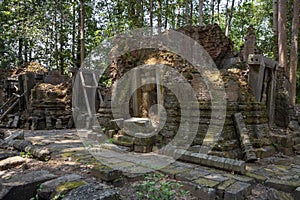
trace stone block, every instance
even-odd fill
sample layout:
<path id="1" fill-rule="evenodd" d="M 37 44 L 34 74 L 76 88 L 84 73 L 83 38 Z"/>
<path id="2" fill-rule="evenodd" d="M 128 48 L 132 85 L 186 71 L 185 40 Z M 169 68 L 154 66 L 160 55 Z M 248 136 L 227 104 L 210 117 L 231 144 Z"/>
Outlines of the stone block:
<path id="1" fill-rule="evenodd" d="M 236 200 L 245 199 L 251 192 L 251 184 L 246 183 L 237 181 L 239 182 L 237 182 L 234 183 L 227 188 L 225 189 L 224 200 Z"/>
<path id="2" fill-rule="evenodd" d="M 200 168 L 196 168 L 196 169 L 187 170 L 182 172 L 180 172 L 177 174 L 175 176 L 176 179 L 182 181 L 191 181 L 201 177 L 206 177 L 204 176 L 210 175 L 211 172 L 208 171 L 204 169 Z"/>
<path id="3" fill-rule="evenodd" d="M 82 185 L 86 184 L 82 177 L 76 174 L 68 174 L 70 175 L 66 175 L 43 183 L 41 185 L 37 191 L 38 195 L 43 199 L 53 199 L 54 197 L 57 193 L 64 194 L 65 194 L 72 189 L 74 189 Z M 62 190 L 62 188 L 64 185 L 64 190 Z"/>
<path id="4" fill-rule="evenodd" d="M 34 171 L 24 174 L 19 174 L 7 180 L 4 180 L 1 184 L 1 188 L 0 199 L 5 200 L 19 200 L 20 198 L 25 199 L 29 199 L 35 196 L 37 187 L 40 184 L 49 180 L 56 178 L 56 175 L 51 174 L 49 171 L 43 170 L 39 170 L 41 171 Z"/>
<path id="5" fill-rule="evenodd" d="M 257 148 L 259 149 L 254 149 L 255 153 L 258 158 L 264 158 L 272 156 L 274 153 L 275 155 L 276 149 L 272 146 L 264 146 L 266 147 Z"/>
<path id="6" fill-rule="evenodd" d="M 183 186 L 183 189 L 189 191 L 192 195 L 197 197 L 197 199 L 202 200 L 215 200 L 216 198 L 216 192 L 214 188 L 212 188 L 202 187 L 194 183 L 190 182 L 182 181 L 184 182 L 181 182 Z"/>
<path id="7" fill-rule="evenodd" d="M 278 179 L 269 179 L 265 182 L 266 186 L 267 186 L 286 192 L 292 193 L 293 192 L 297 189 L 296 188 L 300 186 L 300 182 L 280 180 Z"/>
<path id="8" fill-rule="evenodd" d="M 96 167 L 91 170 L 91 175 L 97 178 L 98 179 L 105 181 L 111 181 L 120 178 L 122 174 L 122 172 L 118 170 L 112 169 L 108 167 L 104 166 L 98 166 L 100 167 Z"/>
<path id="9" fill-rule="evenodd" d="M 228 180 L 224 182 L 217 186 L 217 196 L 220 198 L 218 199 L 223 199 L 224 197 L 225 189 L 228 188 L 228 187 L 236 182 L 236 180 L 231 179 L 229 180 Z"/>
<path id="10" fill-rule="evenodd" d="M 254 180 L 259 183 L 263 183 L 268 179 L 264 176 L 260 175 L 250 172 L 246 172 L 246 176 L 256 179 Z"/>
<path id="11" fill-rule="evenodd" d="M 95 198 L 101 200 L 109 199 L 110 200 L 119 200 L 120 198 L 118 193 L 117 190 L 116 190 L 111 187 L 104 184 L 98 183 L 89 183 L 91 184 L 84 185 L 77 188 L 73 190 L 64 197 L 63 200 L 86 199 L 84 200 L 94 200 Z"/>
<path id="12" fill-rule="evenodd" d="M 296 189 L 294 193 L 294 199 L 297 200 L 295 199 L 300 199 L 300 187 L 296 188 Z"/>
<path id="13" fill-rule="evenodd" d="M 273 143 L 278 144 L 279 147 L 284 147 L 289 148 L 293 145 L 293 141 L 291 135 L 273 135 L 270 137 Z"/>
<path id="14" fill-rule="evenodd" d="M 293 150 L 299 152 L 300 150 L 300 144 L 295 145 L 293 146 Z"/>
<path id="15" fill-rule="evenodd" d="M 220 182 L 220 181 L 205 179 L 207 178 L 197 178 L 199 179 L 194 179 L 196 180 L 192 181 L 201 187 L 213 188 L 217 186 Z"/>
<path id="16" fill-rule="evenodd" d="M 155 142 L 156 134 L 150 133 L 136 133 L 134 137 L 134 143 L 135 145 L 148 146 L 153 146 Z"/>
<path id="17" fill-rule="evenodd" d="M 121 135 L 114 135 L 113 140 L 114 138 L 113 143 L 115 144 L 128 147 L 132 147 L 134 143 L 134 138 L 132 137 Z"/>
<path id="18" fill-rule="evenodd" d="M 293 139 L 294 145 L 300 144 L 300 137 L 296 137 L 294 138 Z"/>
<path id="19" fill-rule="evenodd" d="M 26 162 L 26 159 L 19 156 L 12 156 L 14 157 L 10 157 L 0 161 L 0 171 L 10 169 L 20 165 Z"/>
<path id="20" fill-rule="evenodd" d="M 283 147 L 279 146 L 278 149 L 278 150 L 284 154 L 285 155 L 286 155 L 290 156 L 294 154 L 292 146 L 288 147 Z"/>
<path id="21" fill-rule="evenodd" d="M 152 151 L 152 146 L 146 146 L 138 145 L 134 145 L 134 152 L 143 153 L 148 153 Z"/>

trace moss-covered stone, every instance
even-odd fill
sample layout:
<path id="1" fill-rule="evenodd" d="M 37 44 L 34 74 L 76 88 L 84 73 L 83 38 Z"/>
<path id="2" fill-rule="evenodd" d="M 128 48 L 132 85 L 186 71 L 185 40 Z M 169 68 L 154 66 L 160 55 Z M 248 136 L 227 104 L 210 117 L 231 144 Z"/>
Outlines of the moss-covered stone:
<path id="1" fill-rule="evenodd" d="M 73 182 L 67 182 L 63 183 L 56 187 L 55 191 L 57 192 L 55 193 L 64 194 L 65 194 L 71 190 L 86 184 L 86 182 L 84 181 L 75 181 Z"/>
<path id="2" fill-rule="evenodd" d="M 266 181 L 267 179 L 267 178 L 261 175 L 256 174 L 251 172 L 246 172 L 246 176 L 254 178 L 257 182 L 262 183 Z"/>

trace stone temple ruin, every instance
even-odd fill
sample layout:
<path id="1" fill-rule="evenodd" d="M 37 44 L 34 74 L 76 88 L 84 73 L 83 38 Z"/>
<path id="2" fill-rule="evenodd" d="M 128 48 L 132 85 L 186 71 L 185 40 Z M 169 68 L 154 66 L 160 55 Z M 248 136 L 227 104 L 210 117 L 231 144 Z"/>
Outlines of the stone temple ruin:
<path id="1" fill-rule="evenodd" d="M 4 75 L 2 79 L 3 83 L 3 88 L 1 88 L 0 98 L 1 102 L 0 113 L 0 120 L 2 128 L 21 128 L 34 130 L 43 129 L 53 129 L 72 128 L 71 109 L 71 84 L 67 83 L 68 78 L 61 76 L 58 71 L 49 71 L 41 66 L 37 63 L 30 63 L 13 71 L 6 71 L 2 73 Z"/>
<path id="2" fill-rule="evenodd" d="M 283 83 L 282 75 L 277 62 L 263 56 L 257 47 L 255 36 L 251 27 L 239 54 L 235 54 L 233 50 L 233 43 L 228 39 L 217 25 L 209 25 L 204 27 L 186 26 L 177 31 L 184 33 L 200 43 L 212 58 L 217 66 L 221 73 L 220 77 L 224 82 L 226 93 L 226 119 L 218 141 L 209 152 L 209 155 L 242 160 L 249 162 L 272 155 L 278 150 L 288 154 L 293 154 L 293 139 L 294 135 L 276 135 L 272 130 L 274 124 L 287 127 L 290 122 L 284 122 L 295 114 L 289 106 L 282 110 L 282 104 L 287 105 L 288 98 L 281 87 Z M 147 82 L 147 79 L 156 79 L 157 84 L 144 85 L 136 90 L 131 98 L 129 107 L 130 115 L 123 118 L 115 119 L 112 113 L 111 102 L 114 95 L 112 89 L 102 88 L 103 101 L 101 102 L 98 115 L 100 124 L 114 144 L 127 147 L 128 151 L 132 151 L 145 153 L 157 150 L 173 140 L 179 128 L 181 115 L 179 102 L 174 94 L 166 87 L 159 86 L 159 82 L 171 80 L 177 78 L 170 75 L 157 76 L 155 70 L 141 75 L 138 79 L 132 81 L 130 85 L 122 85 L 124 91 L 129 91 L 135 84 Z M 152 49 L 133 51 L 128 55 L 124 55 L 115 60 L 107 74 L 114 82 L 118 80 L 128 71 L 140 65 L 149 64 L 163 64 L 174 68 L 189 82 L 196 94 L 199 103 L 200 119 L 197 134 L 187 152 L 198 153 L 204 144 L 203 140 L 209 128 L 212 113 L 210 94 L 202 75 L 189 63 L 174 53 Z M 149 130 L 148 134 L 156 128 L 155 123 L 161 120 L 165 122 L 163 127 L 156 136 L 146 137 L 138 127 Z M 158 113 L 158 107 L 152 106 L 162 101 L 166 113 Z M 193 159 L 188 156 L 181 156 L 182 160 L 193 162 Z M 298 120 L 294 117 L 294 122 L 298 124 Z M 289 141 L 288 144 L 282 141 Z"/>
<path id="3" fill-rule="evenodd" d="M 197 199 L 300 199 L 299 171 L 300 167 L 300 140 L 299 111 L 289 105 L 289 98 L 285 89 L 288 82 L 277 62 L 263 56 L 261 51 L 257 48 L 255 36 L 251 27 L 239 54 L 233 52 L 233 44 L 216 24 L 203 27 L 187 26 L 177 30 L 189 36 L 200 43 L 212 58 L 220 73 L 212 79 L 218 84 L 222 79 L 226 94 L 222 98 L 226 112 L 225 116 L 218 116 L 213 112 L 224 111 L 224 107 L 212 103 L 214 98 L 205 79 L 205 73 L 201 73 L 187 60 L 176 54 L 169 51 L 152 48 L 131 51 L 109 60 L 110 64 L 99 82 L 94 71 L 87 68 L 80 68 L 73 80 L 60 74 L 56 71 L 49 71 L 36 63 L 30 63 L 14 70 L 0 70 L 0 129 L 0 161 L 0 199 L 28 199 L 32 197 L 46 199 L 60 198 L 65 199 L 94 199 L 95 195 L 110 199 L 123 199 L 119 192 L 129 194 L 132 190 L 128 187 L 143 183 L 145 173 L 161 173 L 165 175 L 164 179 L 178 182 Z M 144 65 L 138 73 L 132 73 L 134 77 L 129 79 L 116 87 L 114 83 L 120 82 L 129 71 Z M 184 98 L 191 91 L 184 88 L 187 82 L 195 96 L 195 102 Z M 168 70 L 144 70 L 151 66 L 169 66 Z M 212 133 L 219 136 L 216 143 L 210 143 L 210 138 L 205 138 Z M 195 137 L 189 138 L 190 128 L 197 126 Z M 21 153 L 31 155 L 34 159 L 21 157 Z M 77 130 L 71 129 L 75 123 Z M 87 96 L 92 91 L 93 97 Z M 182 99 L 177 97 L 180 92 Z M 63 188 L 63 192 L 57 188 Z"/>
<path id="4" fill-rule="evenodd" d="M 263 56 L 261 51 L 257 48 L 255 36 L 251 27 L 239 54 L 234 53 L 232 40 L 226 38 L 219 25 L 209 25 L 204 27 L 190 26 L 181 27 L 178 31 L 192 38 L 201 44 L 211 57 L 220 71 L 219 77 L 224 83 L 225 91 L 226 113 L 224 126 L 217 134 L 219 135 L 218 142 L 212 146 L 207 154 L 224 158 L 243 160 L 249 162 L 273 155 L 277 150 L 289 155 L 294 151 L 299 153 L 299 144 L 295 142 L 294 135 L 273 131 L 272 127 L 276 124 L 296 132 L 299 128 L 297 115 L 289 105 L 289 101 L 284 88 L 286 81 L 277 62 Z M 165 146 L 173 140 L 180 129 L 181 117 L 181 106 L 175 94 L 166 86 L 160 86 L 161 82 L 167 83 L 174 80 L 180 83 L 182 78 L 186 79 L 196 95 L 200 117 L 196 134 L 187 152 L 198 153 L 206 144 L 205 137 L 212 122 L 212 106 L 210 92 L 202 75 L 187 61 L 174 53 L 162 50 L 152 49 L 144 49 L 130 52 L 115 59 L 105 74 L 113 83 L 121 79 L 124 74 L 134 68 L 141 65 L 163 64 L 177 70 L 181 77 L 173 74 L 158 74 L 156 70 L 140 74 L 139 78 L 133 78 L 130 84 L 121 86 L 124 93 L 130 91 L 132 87 L 142 84 L 131 96 L 129 106 L 129 115 L 115 118 L 112 112 L 111 103 L 114 96 L 113 88 L 102 85 L 98 87 L 98 82 L 94 74 L 86 83 L 96 90 L 96 99 L 86 101 L 97 111 L 96 115 L 102 128 L 107 136 L 114 144 L 126 147 L 128 151 L 144 153 L 155 151 Z M 1 126 L 8 128 L 21 128 L 34 130 L 43 129 L 60 129 L 73 127 L 73 120 L 71 104 L 71 88 L 70 79 L 61 75 L 56 71 L 48 71 L 36 63 L 31 63 L 18 70 L 1 72 L 3 82 L 0 95 L 1 104 L 0 113 Z M 84 88 L 80 93 L 81 97 L 75 97 L 74 101 L 85 102 L 87 97 Z M 75 115 L 75 120 L 84 122 L 87 116 L 83 113 L 82 115 Z M 159 103 L 164 106 L 164 110 L 154 105 Z M 95 128 L 96 139 L 100 133 Z M 192 159 L 181 157 L 185 160 L 193 162 Z M 144 84 L 151 79 L 154 83 Z M 190 114 L 196 110 L 191 107 Z M 150 134 L 158 130 L 158 134 Z M 180 134 L 184 135 L 185 130 Z M 186 131 L 190 128 L 186 126 Z M 124 97 L 119 96 L 120 100 Z"/>

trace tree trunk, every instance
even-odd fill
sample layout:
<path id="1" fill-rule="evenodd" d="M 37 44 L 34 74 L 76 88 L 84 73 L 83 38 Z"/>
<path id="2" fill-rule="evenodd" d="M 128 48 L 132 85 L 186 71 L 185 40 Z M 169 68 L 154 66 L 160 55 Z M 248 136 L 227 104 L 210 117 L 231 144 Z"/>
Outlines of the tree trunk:
<path id="1" fill-rule="evenodd" d="M 193 4 L 193 0 L 190 0 L 190 25 L 193 25 L 193 7 L 194 9 Z"/>
<path id="2" fill-rule="evenodd" d="M 55 25 L 54 23 L 55 35 L 55 66 L 57 70 L 59 66 L 58 59 L 58 32 L 57 17 L 57 10 L 55 7 L 54 21 Z M 55 5 L 57 5 L 57 1 L 55 1 Z"/>
<path id="3" fill-rule="evenodd" d="M 287 73 L 287 40 L 286 25 L 287 17 L 286 13 L 287 9 L 287 4 L 286 0 L 278 0 L 278 38 L 279 56 L 279 64 Z"/>
<path id="4" fill-rule="evenodd" d="M 161 33 L 162 21 L 162 2 L 161 1 L 163 0 L 158 0 L 158 32 Z"/>
<path id="5" fill-rule="evenodd" d="M 199 11 L 198 9 L 199 15 L 199 26 L 203 26 L 204 25 L 203 22 L 203 6 L 204 0 L 199 0 L 199 9 L 198 7 Z"/>
<path id="6" fill-rule="evenodd" d="M 226 21 L 226 26 L 225 35 L 228 36 L 229 34 L 231 23 L 233 15 L 234 9 L 235 0 L 232 0 L 232 3 L 229 16 L 228 19 L 227 23 Z"/>
<path id="7" fill-rule="evenodd" d="M 64 35 L 63 31 L 64 31 L 63 27 L 64 21 L 63 4 L 62 0 L 60 0 L 60 73 L 63 74 L 64 74 L 64 60 L 63 56 L 64 46 Z"/>
<path id="8" fill-rule="evenodd" d="M 150 27 L 153 28 L 153 0 L 150 0 L 150 12 L 149 10 L 150 14 Z"/>
<path id="9" fill-rule="evenodd" d="M 76 64 L 75 50 L 76 42 L 75 44 L 76 40 L 76 0 L 73 1 L 73 5 L 72 7 L 73 11 L 72 16 L 73 14 L 72 30 L 72 51 L 71 49 L 72 53 L 72 64 L 75 69 L 76 65 L 75 62 Z"/>
<path id="10" fill-rule="evenodd" d="M 22 64 L 22 59 L 23 61 L 22 56 L 23 43 L 23 39 L 21 38 L 19 38 L 18 43 L 18 64 Z"/>
<path id="11" fill-rule="evenodd" d="M 294 107 L 296 103 L 296 76 L 298 60 L 298 44 L 299 24 L 299 6 L 300 0 L 294 0 L 292 26 L 291 46 L 290 55 L 290 61 L 289 74 L 289 78 L 291 85 L 291 103 Z"/>
<path id="12" fill-rule="evenodd" d="M 166 4 L 165 7 L 166 5 L 165 10 L 165 22 L 164 26 L 165 30 L 166 30 L 168 26 L 168 22 L 169 12 L 170 14 L 169 9 L 169 0 L 166 0 Z"/>
<path id="13" fill-rule="evenodd" d="M 181 25 L 181 1 L 179 0 L 177 0 L 177 27 L 178 29 Z"/>
<path id="14" fill-rule="evenodd" d="M 85 53 L 85 32 L 84 30 L 85 26 L 84 22 L 85 20 L 84 15 L 85 17 L 84 4 L 84 0 L 81 0 L 80 3 L 80 14 L 81 18 L 80 23 L 80 41 L 81 45 L 80 52 L 80 64 L 82 65 L 84 61 Z"/>
<path id="15" fill-rule="evenodd" d="M 273 36 L 274 34 L 273 39 L 273 46 L 274 60 L 278 60 L 279 59 L 278 56 L 278 0 L 273 0 Z"/>
<path id="16" fill-rule="evenodd" d="M 218 24 L 220 25 L 221 24 L 220 15 L 220 1 L 222 0 L 218 0 L 217 5 L 217 14 Z"/>
<path id="17" fill-rule="evenodd" d="M 210 4 L 211 12 L 211 24 L 214 24 L 214 0 L 211 0 Z"/>
<path id="18" fill-rule="evenodd" d="M 185 0 L 185 21 L 186 25 L 190 25 L 190 19 L 189 21 L 190 17 L 189 18 L 190 15 L 190 3 L 189 5 L 190 1 L 189 3 L 190 0 Z"/>

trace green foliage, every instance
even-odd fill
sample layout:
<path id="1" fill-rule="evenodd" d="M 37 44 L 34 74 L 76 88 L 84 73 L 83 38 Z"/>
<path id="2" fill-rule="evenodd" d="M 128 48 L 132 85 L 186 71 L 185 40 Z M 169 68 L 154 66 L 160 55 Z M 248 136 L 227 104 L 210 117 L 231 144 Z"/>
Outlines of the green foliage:
<path id="1" fill-rule="evenodd" d="M 33 158 L 33 155 L 29 152 L 20 152 L 20 156 L 24 158 Z"/>
<path id="2" fill-rule="evenodd" d="M 144 181 L 143 181 L 139 184 L 134 186 L 135 190 L 137 191 L 137 195 L 139 199 L 160 200 L 172 200 L 178 197 L 182 198 L 188 195 L 187 191 L 181 189 L 182 185 L 178 182 L 176 182 L 172 180 L 168 180 L 168 178 L 162 174 L 158 173 L 154 173 L 156 174 L 146 176 Z"/>

